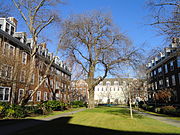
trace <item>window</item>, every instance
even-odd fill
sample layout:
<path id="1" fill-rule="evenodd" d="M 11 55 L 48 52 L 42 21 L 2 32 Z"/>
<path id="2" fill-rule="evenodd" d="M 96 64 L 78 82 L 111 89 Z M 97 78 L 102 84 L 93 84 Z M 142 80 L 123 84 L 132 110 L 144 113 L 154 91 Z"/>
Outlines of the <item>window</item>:
<path id="1" fill-rule="evenodd" d="M 172 60 L 170 63 L 170 70 L 173 71 L 174 69 L 174 65 Z"/>
<path id="2" fill-rule="evenodd" d="M 169 87 L 169 77 L 166 77 L 166 86 Z"/>
<path id="3" fill-rule="evenodd" d="M 31 84 L 34 84 L 34 74 L 32 74 L 31 79 Z"/>
<path id="4" fill-rule="evenodd" d="M 165 73 L 168 73 L 168 67 L 166 63 L 165 66 Z"/>
<path id="5" fill-rule="evenodd" d="M 163 80 L 159 80 L 159 86 L 162 87 L 163 85 Z"/>
<path id="6" fill-rule="evenodd" d="M 4 55 L 8 55 L 9 45 L 9 44 L 5 42 L 4 44 L 3 53 Z"/>
<path id="7" fill-rule="evenodd" d="M 27 53 L 26 52 L 22 52 L 22 63 L 25 64 L 27 63 Z"/>
<path id="8" fill-rule="evenodd" d="M 15 52 L 15 47 L 10 45 L 9 48 L 9 54 L 10 56 L 14 56 Z"/>
<path id="9" fill-rule="evenodd" d="M 158 69 L 158 73 L 162 73 L 162 67 L 159 67 Z"/>
<path id="10" fill-rule="evenodd" d="M 120 85 L 119 84 L 118 81 L 115 81 L 114 84 L 116 86 Z"/>
<path id="11" fill-rule="evenodd" d="M 8 87 L 1 87 L 0 85 L 0 101 L 9 101 L 10 99 L 10 88 Z"/>
<path id="12" fill-rule="evenodd" d="M 19 101 L 21 101 L 24 95 L 24 89 L 19 89 L 18 100 Z"/>
<path id="13" fill-rule="evenodd" d="M 29 90 L 28 94 L 31 95 L 33 92 L 33 90 Z M 29 101 L 33 101 L 33 97 L 34 96 L 30 97 Z"/>
<path id="14" fill-rule="evenodd" d="M 40 74 L 39 76 L 39 84 L 40 84 L 42 80 L 42 76 Z"/>
<path id="15" fill-rule="evenodd" d="M 176 75 L 172 75 L 172 85 L 175 86 L 176 85 L 175 76 Z"/>
<path id="16" fill-rule="evenodd" d="M 154 83 L 152 83 L 152 90 L 154 90 Z"/>
<path id="17" fill-rule="evenodd" d="M 6 65 L 2 65 L 1 68 L 1 75 L 0 73 L 1 77 L 9 79 L 12 79 L 12 69 L 14 69 L 10 66 Z"/>
<path id="18" fill-rule="evenodd" d="M 6 27 L 5 31 L 8 33 L 9 33 L 10 25 L 9 23 L 6 23 Z"/>
<path id="19" fill-rule="evenodd" d="M 156 75 L 156 70 L 154 70 L 154 75 Z"/>
<path id="20" fill-rule="evenodd" d="M 153 72 L 152 73 L 151 71 L 150 76 L 153 77 Z"/>
<path id="21" fill-rule="evenodd" d="M 106 86 L 110 86 L 111 84 L 108 80 L 106 83 Z"/>
<path id="22" fill-rule="evenodd" d="M 20 76 L 20 82 L 25 82 L 25 72 L 26 71 L 22 70 Z"/>
<path id="23" fill-rule="evenodd" d="M 15 31 L 15 29 L 12 25 L 11 28 L 11 33 L 9 34 L 13 35 Z"/>
<path id="24" fill-rule="evenodd" d="M 41 99 L 41 91 L 37 91 L 37 101 L 40 101 Z"/>
<path id="25" fill-rule="evenodd" d="M 47 96 L 47 92 L 44 92 L 44 101 L 47 101 L 48 100 Z"/>
<path id="26" fill-rule="evenodd" d="M 179 83 L 180 85 L 180 73 L 178 73 Z"/>
<path id="27" fill-rule="evenodd" d="M 178 56 L 177 59 L 177 67 L 180 67 L 180 56 Z"/>
<path id="28" fill-rule="evenodd" d="M 157 82 L 155 82 L 155 89 L 157 89 Z"/>

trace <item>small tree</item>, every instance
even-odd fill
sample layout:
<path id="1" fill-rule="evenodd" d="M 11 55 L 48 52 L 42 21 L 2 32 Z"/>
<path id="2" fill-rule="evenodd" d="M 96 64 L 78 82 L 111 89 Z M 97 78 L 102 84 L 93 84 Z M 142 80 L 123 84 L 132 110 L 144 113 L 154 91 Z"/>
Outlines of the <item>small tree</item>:
<path id="1" fill-rule="evenodd" d="M 157 92 L 156 92 L 155 96 L 155 100 L 160 103 L 168 103 L 168 100 L 169 102 L 172 96 L 172 89 L 163 89 L 165 90 L 160 90 Z"/>
<path id="2" fill-rule="evenodd" d="M 123 34 L 119 32 L 118 28 L 113 25 L 111 17 L 100 12 L 92 12 L 85 14 L 75 15 L 64 21 L 62 26 L 63 28 L 62 33 L 66 33 L 66 39 L 62 45 L 64 49 L 63 52 L 72 57 L 76 63 L 77 63 L 81 66 L 83 70 L 86 75 L 86 80 L 88 85 L 89 95 L 89 101 L 88 108 L 94 108 L 94 90 L 96 85 L 103 81 L 108 74 L 114 70 L 118 70 L 124 63 L 132 62 L 136 62 L 137 51 L 131 44 L 130 40 Z M 96 77 L 97 71 L 102 73 L 100 76 Z"/>

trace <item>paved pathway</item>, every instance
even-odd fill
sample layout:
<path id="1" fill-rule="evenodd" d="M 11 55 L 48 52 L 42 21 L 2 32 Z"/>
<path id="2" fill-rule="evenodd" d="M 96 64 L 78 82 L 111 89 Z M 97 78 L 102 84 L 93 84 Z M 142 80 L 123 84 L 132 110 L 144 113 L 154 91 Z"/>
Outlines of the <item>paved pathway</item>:
<path id="1" fill-rule="evenodd" d="M 62 117 L 71 115 L 81 111 L 83 111 L 86 109 L 81 109 L 79 110 L 74 111 L 70 112 L 64 113 L 58 115 L 52 116 L 46 118 L 36 119 L 38 120 L 33 119 L 29 119 L 13 120 L 4 120 L 0 121 L 1 122 L 0 127 L 0 135 L 7 135 L 15 133 L 18 131 L 23 129 L 32 127 L 45 122 L 48 121 L 50 121 L 54 119 Z"/>
<path id="2" fill-rule="evenodd" d="M 152 118 L 163 122 L 177 127 L 180 127 L 180 120 L 177 120 L 169 119 L 165 117 L 155 115 L 147 113 L 142 112 L 135 110 L 133 110 L 133 111 L 146 116 Z"/>

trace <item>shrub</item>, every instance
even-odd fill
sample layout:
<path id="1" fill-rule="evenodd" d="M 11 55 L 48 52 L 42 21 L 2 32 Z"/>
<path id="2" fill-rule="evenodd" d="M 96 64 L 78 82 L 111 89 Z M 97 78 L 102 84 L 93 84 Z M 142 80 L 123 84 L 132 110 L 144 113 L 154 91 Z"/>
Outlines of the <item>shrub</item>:
<path id="1" fill-rule="evenodd" d="M 83 102 L 81 101 L 77 101 L 79 100 L 75 101 L 72 101 L 71 104 L 73 108 L 84 107 L 85 106 Z"/>
<path id="2" fill-rule="evenodd" d="M 153 110 L 157 113 L 160 113 L 161 112 L 161 108 L 159 107 L 158 107 Z"/>
<path id="3" fill-rule="evenodd" d="M 13 117 L 15 113 L 15 112 L 16 111 L 11 108 L 10 108 L 6 110 L 5 116 L 8 117 Z"/>
<path id="4" fill-rule="evenodd" d="M 175 107 L 171 106 L 165 106 L 161 107 L 161 109 L 162 113 L 167 114 L 172 114 L 176 113 L 176 111 Z"/>

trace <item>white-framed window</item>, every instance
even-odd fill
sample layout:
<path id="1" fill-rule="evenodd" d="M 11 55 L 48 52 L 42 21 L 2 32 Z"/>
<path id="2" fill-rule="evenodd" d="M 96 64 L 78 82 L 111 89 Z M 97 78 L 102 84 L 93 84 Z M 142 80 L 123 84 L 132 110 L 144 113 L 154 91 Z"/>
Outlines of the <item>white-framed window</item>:
<path id="1" fill-rule="evenodd" d="M 154 70 L 154 75 L 156 75 L 156 70 Z"/>
<path id="2" fill-rule="evenodd" d="M 169 83 L 169 77 L 166 77 L 166 86 L 169 87 L 170 86 Z"/>
<path id="3" fill-rule="evenodd" d="M 4 56 L 5 55 L 8 55 L 9 51 L 9 45 L 6 41 L 4 44 L 3 51 Z"/>
<path id="4" fill-rule="evenodd" d="M 33 90 L 29 90 L 28 93 L 30 96 L 33 92 Z M 34 96 L 30 97 L 29 101 L 32 102 L 33 101 L 33 97 Z"/>
<path id="5" fill-rule="evenodd" d="M 39 84 L 40 84 L 42 80 L 42 76 L 40 74 L 39 76 Z"/>
<path id="6" fill-rule="evenodd" d="M 34 83 L 35 74 L 33 73 L 31 77 L 31 84 L 35 84 Z"/>
<path id="7" fill-rule="evenodd" d="M 46 92 L 44 92 L 44 101 L 47 101 L 48 99 L 48 95 L 47 97 L 48 93 Z"/>
<path id="8" fill-rule="evenodd" d="M 19 89 L 18 97 L 18 101 L 21 101 L 24 96 L 24 89 Z"/>
<path id="9" fill-rule="evenodd" d="M 117 86 L 119 85 L 119 82 L 118 81 L 114 81 L 114 85 Z"/>
<path id="10" fill-rule="evenodd" d="M 159 80 L 159 85 L 160 87 L 163 86 L 163 80 L 161 80 L 163 79 Z"/>
<path id="11" fill-rule="evenodd" d="M 20 82 L 25 82 L 25 78 L 26 74 L 25 70 L 22 70 L 20 74 Z"/>
<path id="12" fill-rule="evenodd" d="M 165 73 L 168 73 L 168 67 L 166 63 L 165 66 Z"/>
<path id="13" fill-rule="evenodd" d="M 3 101 L 8 102 L 10 99 L 10 87 L 4 87 L 0 86 L 0 101 Z"/>
<path id="14" fill-rule="evenodd" d="M 176 84 L 175 75 L 172 75 L 172 85 L 175 86 Z"/>
<path id="15" fill-rule="evenodd" d="M 12 77 L 13 67 L 8 65 L 4 65 L 6 64 L 2 65 L 1 64 L 0 76 L 4 78 L 11 79 L 12 79 Z"/>
<path id="16" fill-rule="evenodd" d="M 159 88 L 157 86 L 157 82 L 155 82 L 155 89 Z"/>
<path id="17" fill-rule="evenodd" d="M 9 56 L 14 56 L 15 54 L 15 47 L 11 45 L 9 45 Z"/>
<path id="18" fill-rule="evenodd" d="M 106 83 L 106 86 L 110 86 L 111 84 L 108 80 Z"/>
<path id="19" fill-rule="evenodd" d="M 161 73 L 162 71 L 162 67 L 159 67 L 158 69 L 158 73 Z"/>
<path id="20" fill-rule="evenodd" d="M 22 52 L 22 63 L 25 64 L 27 63 L 27 53 L 26 52 Z"/>
<path id="21" fill-rule="evenodd" d="M 37 101 L 41 101 L 41 91 L 37 91 Z"/>

